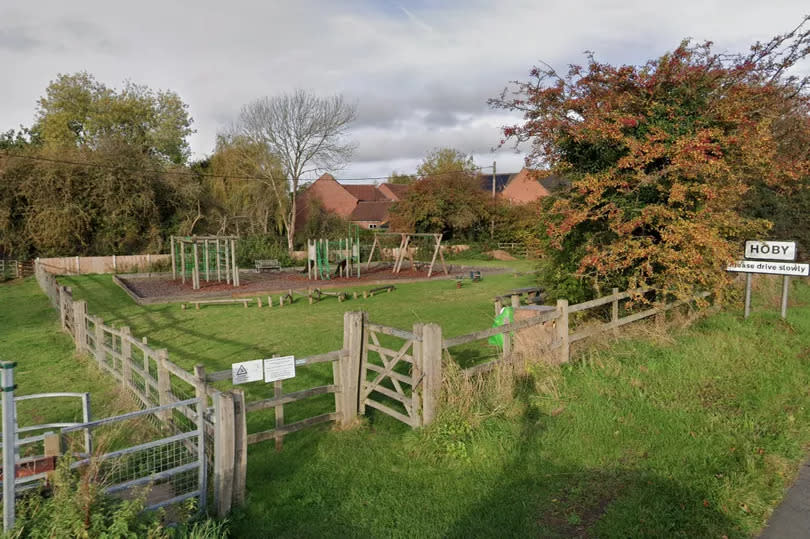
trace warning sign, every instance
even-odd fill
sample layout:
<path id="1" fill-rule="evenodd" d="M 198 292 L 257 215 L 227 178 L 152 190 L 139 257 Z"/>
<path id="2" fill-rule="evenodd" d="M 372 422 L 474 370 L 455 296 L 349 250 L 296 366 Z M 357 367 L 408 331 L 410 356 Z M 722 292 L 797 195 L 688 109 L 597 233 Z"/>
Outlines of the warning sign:
<path id="1" fill-rule="evenodd" d="M 236 363 L 232 364 L 232 384 L 241 384 L 249 382 L 259 381 L 263 381 L 263 369 L 262 360 L 255 360 L 251 361 Z"/>
<path id="2" fill-rule="evenodd" d="M 294 356 L 286 356 L 267 359 L 264 359 L 264 381 L 267 383 L 295 377 L 295 360 Z"/>

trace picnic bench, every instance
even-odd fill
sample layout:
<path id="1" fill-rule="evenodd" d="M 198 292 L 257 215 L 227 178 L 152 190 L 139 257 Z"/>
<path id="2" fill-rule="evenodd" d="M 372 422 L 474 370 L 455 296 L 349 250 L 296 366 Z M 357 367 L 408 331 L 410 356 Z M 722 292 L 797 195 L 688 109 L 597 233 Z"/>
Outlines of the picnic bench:
<path id="1" fill-rule="evenodd" d="M 270 259 L 268 260 L 255 260 L 255 272 L 259 273 L 266 270 L 269 271 L 281 271 L 281 266 L 278 260 L 274 259 Z"/>
<path id="2" fill-rule="evenodd" d="M 528 303 L 539 304 L 543 304 L 543 296 L 544 288 L 540 287 L 528 287 L 526 288 L 521 288 L 515 289 L 501 296 L 496 296 L 495 300 L 505 303 L 509 302 L 513 295 L 521 296 L 526 295 Z"/>

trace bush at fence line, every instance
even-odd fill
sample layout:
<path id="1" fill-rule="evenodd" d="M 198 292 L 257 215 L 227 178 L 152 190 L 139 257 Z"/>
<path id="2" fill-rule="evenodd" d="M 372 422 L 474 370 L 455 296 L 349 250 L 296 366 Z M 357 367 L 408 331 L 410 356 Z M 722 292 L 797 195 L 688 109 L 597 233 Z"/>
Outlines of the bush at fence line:
<path id="1" fill-rule="evenodd" d="M 447 246 L 443 253 L 446 260 L 495 260 L 488 252 L 494 249 L 497 249 L 497 244 L 494 245 L 485 243 L 480 243 L 478 244 L 464 244 L 469 248 L 463 249 L 453 249 L 454 246 L 450 245 Z"/>
<path id="2" fill-rule="evenodd" d="M 228 537 L 227 521 L 215 521 L 207 519 L 189 520 L 189 516 L 197 512 L 194 501 L 186 502 L 179 511 L 172 514 L 173 518 L 186 521 L 170 528 L 161 523 L 165 514 L 163 510 L 144 512 L 145 500 L 148 488 L 142 489 L 138 495 L 124 500 L 104 494 L 104 484 L 96 474 L 98 468 L 92 464 L 84 467 L 81 472 L 69 469 L 73 459 L 67 455 L 61 459 L 53 475 L 49 489 L 30 493 L 18 500 L 15 526 L 10 537 L 46 537 L 50 538 L 97 537 L 148 537 L 156 539 Z"/>

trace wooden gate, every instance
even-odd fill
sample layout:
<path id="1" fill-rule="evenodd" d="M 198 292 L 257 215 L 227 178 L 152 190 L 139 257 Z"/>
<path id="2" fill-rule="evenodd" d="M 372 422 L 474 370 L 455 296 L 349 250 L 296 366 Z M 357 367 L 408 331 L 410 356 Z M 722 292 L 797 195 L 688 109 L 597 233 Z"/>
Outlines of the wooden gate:
<path id="1" fill-rule="evenodd" d="M 360 383 L 360 415 L 364 414 L 366 406 L 373 408 L 415 428 L 423 425 L 421 409 L 421 398 L 423 381 L 422 340 L 422 324 L 416 324 L 411 332 L 368 322 L 364 326 L 364 336 Z"/>

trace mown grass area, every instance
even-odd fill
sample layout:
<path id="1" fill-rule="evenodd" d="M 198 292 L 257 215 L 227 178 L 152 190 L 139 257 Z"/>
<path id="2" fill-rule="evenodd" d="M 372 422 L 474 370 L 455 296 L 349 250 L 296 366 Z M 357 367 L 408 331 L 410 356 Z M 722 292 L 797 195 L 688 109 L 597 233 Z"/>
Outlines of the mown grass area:
<path id="1" fill-rule="evenodd" d="M 652 338 L 641 335 L 585 348 L 571 363 L 560 368 L 535 367 L 512 387 L 486 394 L 488 404 L 457 412 L 447 406 L 434 426 L 419 432 L 380 415 L 371 415 L 360 427 L 342 432 L 321 428 L 303 431 L 286 438 L 283 452 L 275 453 L 272 441 L 249 447 L 248 504 L 232 516 L 235 537 L 531 537 L 746 537 L 760 529 L 804 458 L 810 437 L 810 287 L 796 282 L 788 321 L 780 321 L 771 300 L 745 322 L 738 308 L 710 316 L 689 327 Z M 184 313 L 176 306 L 137 307 L 100 276 L 71 279 L 76 294 L 89 300 L 91 309 L 169 348 L 175 361 L 194 363 L 203 357 L 229 364 L 245 346 L 248 354 L 319 352 L 340 347 L 340 312 L 357 308 L 355 302 L 292 306 L 278 309 L 213 308 Z M 446 322 L 444 318 L 426 318 L 447 307 L 448 336 L 487 326 L 491 320 L 490 296 L 523 283 L 521 278 L 501 275 L 456 291 L 452 281 L 403 286 L 396 292 L 363 303 L 373 320 L 407 328 L 414 320 Z M 433 304 L 435 297 L 455 298 L 455 310 L 450 300 Z"/>
<path id="2" fill-rule="evenodd" d="M 68 334 L 61 332 L 58 315 L 33 278 L 22 281 L 12 281 L 0 285 L 0 360 L 14 361 L 18 363 L 15 373 L 17 386 L 16 395 L 51 392 L 91 392 L 91 411 L 97 418 L 133 409 L 133 403 L 126 399 L 122 399 L 118 386 L 101 373 L 90 359 L 75 357 L 73 341 Z M 78 398 L 49 398 L 21 402 L 17 405 L 20 427 L 54 421 L 81 421 L 81 404 Z"/>

